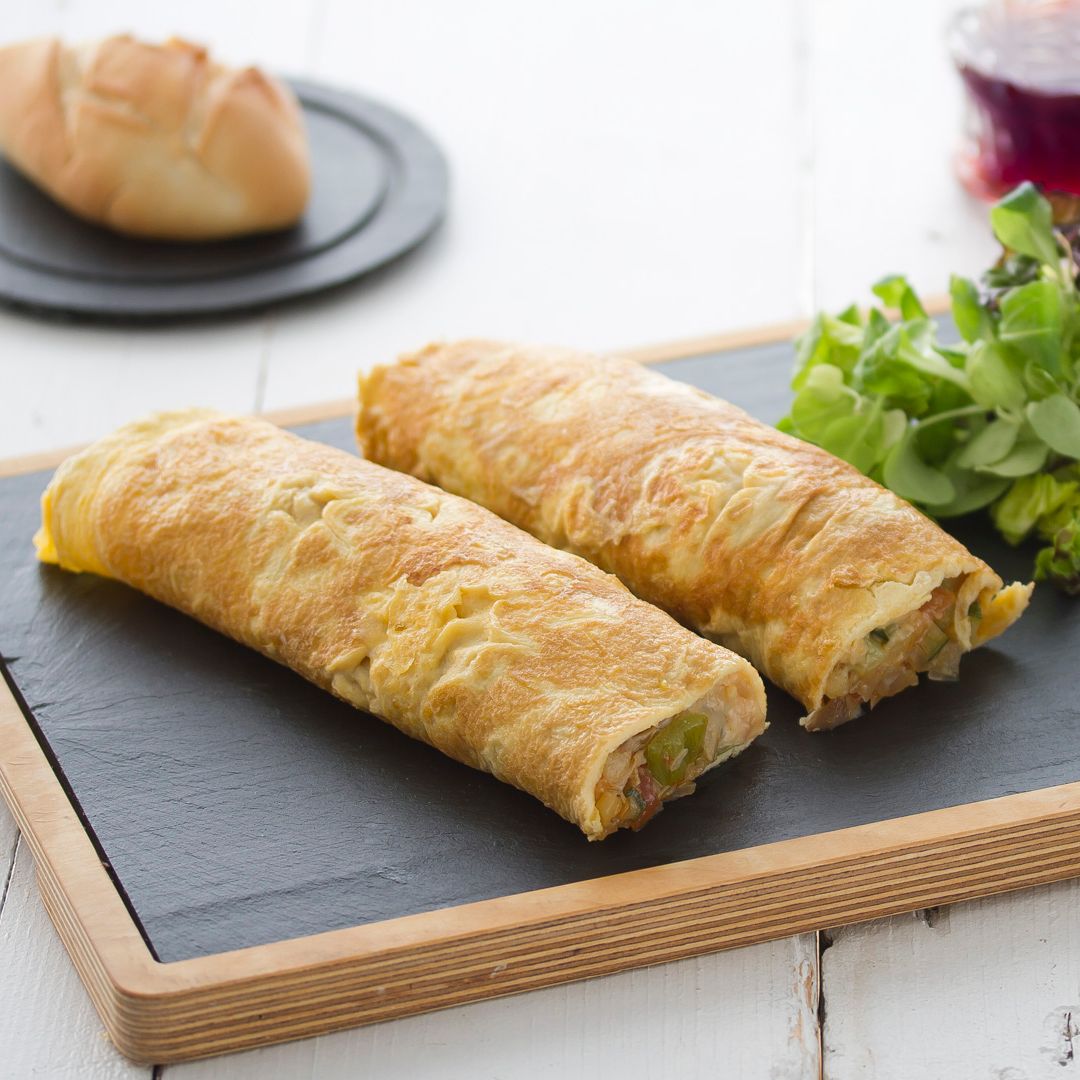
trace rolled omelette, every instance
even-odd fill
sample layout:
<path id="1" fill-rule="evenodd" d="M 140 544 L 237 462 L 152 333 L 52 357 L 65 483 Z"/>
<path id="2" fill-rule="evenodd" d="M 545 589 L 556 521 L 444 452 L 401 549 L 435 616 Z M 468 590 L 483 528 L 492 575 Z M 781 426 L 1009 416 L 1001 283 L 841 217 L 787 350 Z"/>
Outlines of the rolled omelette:
<path id="1" fill-rule="evenodd" d="M 299 438 L 267 422 L 190 410 L 159 414 L 125 426 L 62 463 L 42 496 L 42 527 L 34 539 L 41 561 L 120 580 L 261 652 L 343 699 L 457 759 L 531 793 L 596 840 L 623 826 L 639 828 L 668 800 L 692 792 L 697 776 L 745 748 L 766 727 L 762 680 L 745 660 L 696 636 L 657 609 L 633 597 L 619 581 L 575 556 L 549 548 L 473 503 L 330 447 Z"/>
<path id="2" fill-rule="evenodd" d="M 620 577 L 635 593 L 745 657 L 803 704 L 809 730 L 828 729 L 860 715 L 864 708 L 917 683 L 920 672 L 935 678 L 955 678 L 961 654 L 1003 632 L 1026 608 L 1032 585 L 1004 583 L 990 567 L 912 506 L 829 453 L 779 432 L 724 401 L 630 361 L 595 356 L 567 349 L 473 340 L 432 345 L 361 377 L 357 438 L 364 456 L 470 498 L 554 546 L 577 553 Z"/>

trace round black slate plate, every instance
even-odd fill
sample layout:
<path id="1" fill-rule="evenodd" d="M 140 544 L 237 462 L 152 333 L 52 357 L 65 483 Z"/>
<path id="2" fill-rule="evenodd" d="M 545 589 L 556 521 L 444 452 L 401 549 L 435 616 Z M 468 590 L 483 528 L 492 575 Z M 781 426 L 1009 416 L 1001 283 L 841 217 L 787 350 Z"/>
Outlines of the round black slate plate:
<path id="1" fill-rule="evenodd" d="M 301 81 L 290 81 L 303 107 L 310 142 L 313 170 L 312 198 L 302 221 L 293 229 L 273 234 L 205 244 L 162 243 L 127 238 L 86 223 L 66 212 L 4 162 L 0 161 L 0 300 L 48 313 L 112 319 L 160 319 L 252 309 L 303 296 L 351 281 L 412 249 L 436 227 L 445 209 L 448 181 L 446 161 L 430 137 L 400 113 L 360 95 Z"/>

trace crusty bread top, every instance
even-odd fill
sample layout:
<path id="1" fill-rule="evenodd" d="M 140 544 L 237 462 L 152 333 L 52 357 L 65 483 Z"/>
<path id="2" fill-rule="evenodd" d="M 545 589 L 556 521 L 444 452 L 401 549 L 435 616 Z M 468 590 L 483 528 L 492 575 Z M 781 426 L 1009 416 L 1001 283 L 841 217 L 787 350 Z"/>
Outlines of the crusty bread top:
<path id="1" fill-rule="evenodd" d="M 294 224 L 302 214 L 311 188 L 306 135 L 297 101 L 285 86 L 254 68 L 232 69 L 211 60 L 205 49 L 176 38 L 155 46 L 124 35 L 73 48 L 52 37 L 0 48 L 0 148 L 11 163 L 71 211 L 88 220 L 127 234 L 172 240 L 207 240 L 281 228 Z"/>

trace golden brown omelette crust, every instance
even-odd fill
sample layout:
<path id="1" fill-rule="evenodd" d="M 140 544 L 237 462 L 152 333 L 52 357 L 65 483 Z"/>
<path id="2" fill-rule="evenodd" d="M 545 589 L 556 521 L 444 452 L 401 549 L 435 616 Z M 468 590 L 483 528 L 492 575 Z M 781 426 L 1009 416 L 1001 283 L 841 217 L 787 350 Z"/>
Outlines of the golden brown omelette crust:
<path id="1" fill-rule="evenodd" d="M 994 596 L 1003 584 L 990 568 L 918 511 L 844 462 L 752 418 L 741 409 L 629 361 L 599 358 L 571 350 L 478 340 L 433 345 L 361 378 L 358 442 L 365 456 L 472 498 L 547 542 L 579 553 L 623 579 L 639 595 L 743 654 L 812 710 L 820 706 L 830 669 L 870 630 L 920 606 L 943 580 L 974 574 L 963 601 Z M 1009 603 L 1027 601 L 1023 589 Z"/>
<path id="2" fill-rule="evenodd" d="M 621 742 L 687 707 L 719 683 L 732 682 L 765 713 L 759 676 L 740 658 L 699 638 L 629 593 L 617 580 L 576 557 L 549 548 L 472 503 L 337 450 L 293 436 L 265 422 L 192 413 L 162 415 L 121 430 L 62 465 L 43 499 L 44 527 L 38 539 L 42 559 L 113 576 L 261 651 L 456 758 L 531 792 L 591 835 L 597 834 L 594 786 L 606 756 Z"/>

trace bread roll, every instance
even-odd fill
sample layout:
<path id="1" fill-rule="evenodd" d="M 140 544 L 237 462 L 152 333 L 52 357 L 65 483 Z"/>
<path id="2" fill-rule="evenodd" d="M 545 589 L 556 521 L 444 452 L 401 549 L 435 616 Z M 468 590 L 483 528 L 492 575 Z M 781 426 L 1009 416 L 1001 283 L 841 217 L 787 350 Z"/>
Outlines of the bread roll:
<path id="1" fill-rule="evenodd" d="M 760 677 L 743 659 L 694 635 L 581 558 L 549 548 L 474 504 L 336 449 L 296 437 L 266 422 L 190 411 L 159 415 L 121 429 L 62 464 L 45 492 L 38 552 L 44 561 L 121 580 L 287 665 L 321 687 L 456 758 L 533 794 L 596 840 L 621 827 L 639 828 L 669 799 L 690 793 L 697 776 L 743 748 L 764 729 L 765 697 Z"/>
<path id="2" fill-rule="evenodd" d="M 929 674 L 931 678 L 954 678 L 961 654 L 1005 630 L 1026 608 L 1032 585 L 1004 583 L 989 566 L 915 508 L 831 454 L 761 423 L 737 407 L 635 363 L 552 347 L 530 347 L 482 340 L 433 345 L 361 379 L 358 439 L 364 456 L 475 500 L 548 543 L 579 553 L 624 580 L 636 593 L 744 656 L 804 705 L 810 730 L 834 727 Z"/>
<path id="3" fill-rule="evenodd" d="M 298 104 L 287 87 L 254 68 L 230 69 L 210 60 L 205 49 L 174 38 L 163 45 L 145 44 L 127 36 L 118 36 L 74 48 L 52 37 L 0 48 L 0 150 L 13 165 L 66 208 L 86 220 L 132 236 L 185 241 L 210 240 L 288 227 L 299 219 L 309 198 L 310 172 L 306 137 Z"/>

